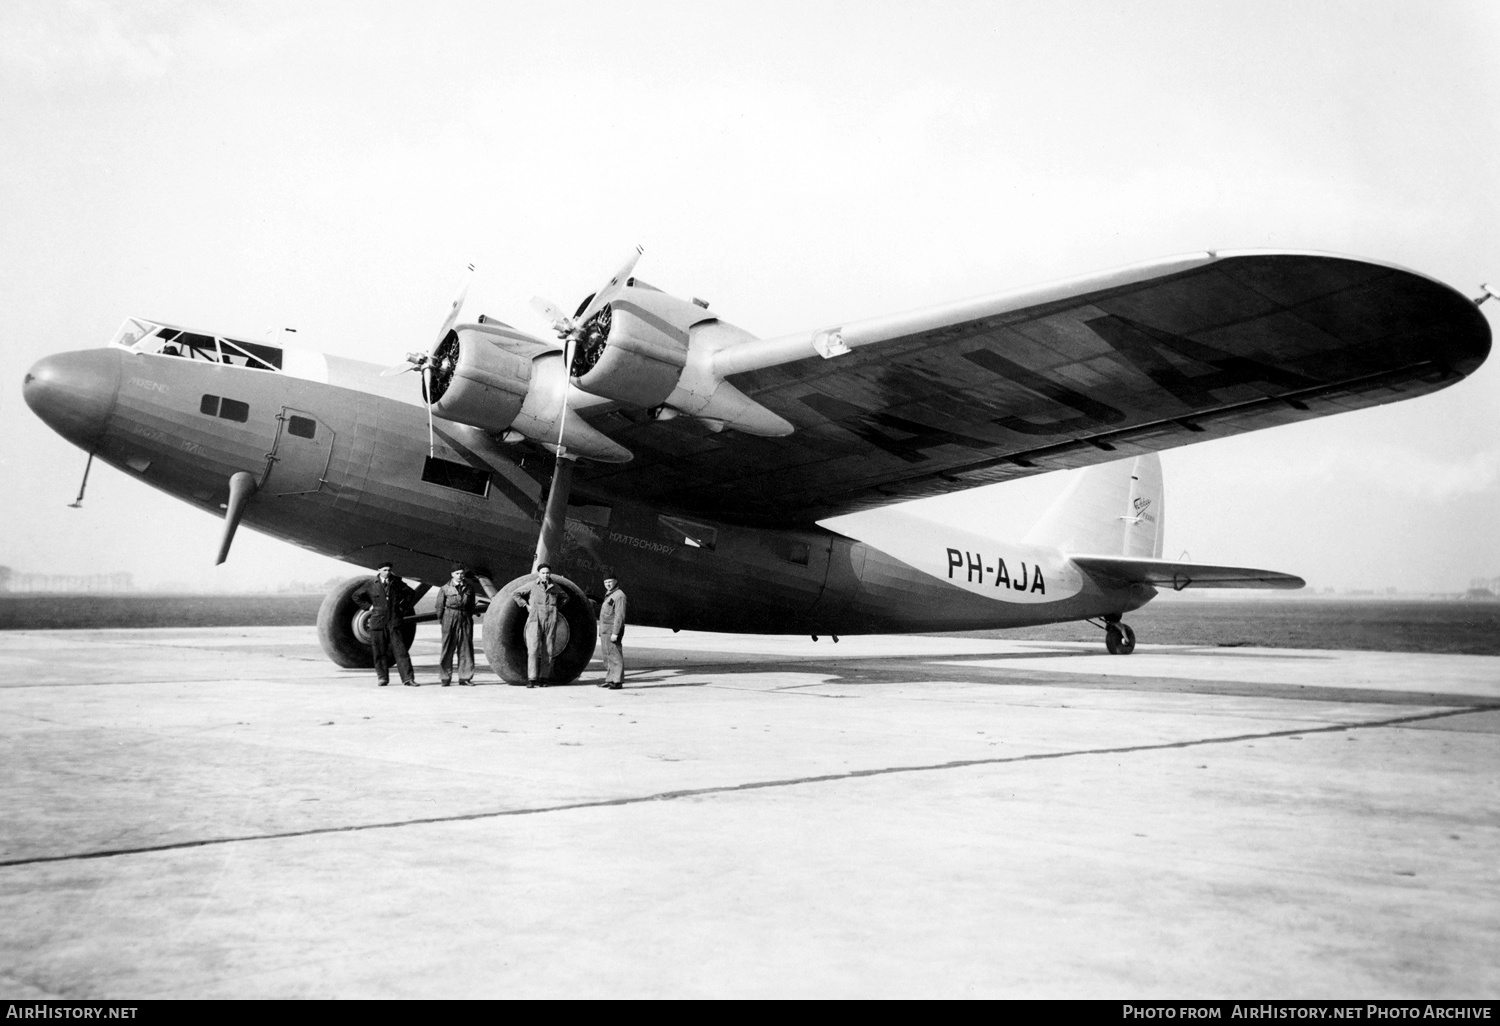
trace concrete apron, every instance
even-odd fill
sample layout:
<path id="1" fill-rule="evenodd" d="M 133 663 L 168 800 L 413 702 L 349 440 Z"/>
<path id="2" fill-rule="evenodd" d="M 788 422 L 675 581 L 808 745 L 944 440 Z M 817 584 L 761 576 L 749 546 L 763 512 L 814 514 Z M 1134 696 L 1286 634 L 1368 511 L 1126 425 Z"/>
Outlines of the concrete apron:
<path id="1" fill-rule="evenodd" d="M 533 691 L 505 687 L 376 689 L 371 673 L 334 670 L 305 628 L 9 632 L 0 635 L 0 988 L 5 997 L 662 996 L 1494 997 L 1499 990 L 1500 658 L 1152 647 L 1112 659 L 1095 646 L 933 638 L 757 639 L 631 630 L 626 691 L 580 686 Z M 436 641 L 423 632 L 413 652 L 421 681 L 436 681 Z"/>

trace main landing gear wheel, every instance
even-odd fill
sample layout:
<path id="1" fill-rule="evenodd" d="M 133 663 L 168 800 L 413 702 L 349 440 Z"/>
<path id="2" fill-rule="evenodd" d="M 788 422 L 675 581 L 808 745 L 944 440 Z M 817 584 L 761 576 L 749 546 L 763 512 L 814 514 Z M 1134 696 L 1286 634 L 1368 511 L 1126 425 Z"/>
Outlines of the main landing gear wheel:
<path id="1" fill-rule="evenodd" d="M 319 641 L 326 655 L 338 667 L 353 669 L 368 669 L 374 665 L 367 622 L 369 613 L 353 600 L 352 595 L 357 588 L 374 579 L 367 576 L 357 576 L 344 581 L 329 592 L 320 607 L 317 624 Z M 402 627 L 402 636 L 407 648 L 411 647 L 416 631 L 416 623 L 408 622 Z"/>
<path id="2" fill-rule="evenodd" d="M 1129 655 L 1135 650 L 1136 638 L 1133 629 L 1124 623 L 1112 623 L 1107 626 L 1105 639 L 1107 651 L 1111 654 L 1118 655 Z"/>
<path id="3" fill-rule="evenodd" d="M 531 574 L 510 581 L 492 598 L 483 620 L 483 642 L 485 655 L 492 670 L 509 685 L 527 684 L 528 661 L 525 628 L 528 613 L 514 601 L 515 593 L 536 580 Z M 597 628 L 592 606 L 582 590 L 567 578 L 553 574 L 550 579 L 565 590 L 571 599 L 558 611 L 561 619 L 555 633 L 551 671 L 544 682 L 555 685 L 571 683 L 585 670 L 595 651 Z"/>

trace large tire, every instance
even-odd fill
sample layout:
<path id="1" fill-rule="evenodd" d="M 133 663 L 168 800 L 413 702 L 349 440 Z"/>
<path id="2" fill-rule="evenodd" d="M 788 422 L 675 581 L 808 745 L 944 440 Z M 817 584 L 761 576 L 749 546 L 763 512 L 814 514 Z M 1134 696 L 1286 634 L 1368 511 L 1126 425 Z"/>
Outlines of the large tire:
<path id="1" fill-rule="evenodd" d="M 1108 653 L 1116 655 L 1128 655 L 1134 652 L 1136 641 L 1134 630 L 1124 623 L 1109 625 L 1106 632 L 1106 646 Z"/>
<path id="2" fill-rule="evenodd" d="M 346 580 L 332 589 L 321 604 L 318 616 L 318 638 L 325 653 L 336 666 L 352 669 L 368 669 L 374 666 L 366 621 L 369 613 L 354 601 L 352 595 L 357 588 L 374 579 L 368 576 L 358 576 Z M 402 631 L 403 639 L 409 651 L 415 636 L 416 623 L 406 623 Z"/>
<path id="3" fill-rule="evenodd" d="M 493 672 L 509 685 L 527 684 L 527 650 L 524 630 L 528 612 L 514 601 L 515 593 L 533 581 L 533 576 L 527 575 L 508 582 L 492 599 L 483 619 L 483 643 L 486 658 Z M 597 637 L 597 628 L 592 605 L 579 587 L 566 578 L 554 574 L 550 579 L 565 589 L 571 600 L 561 608 L 563 619 L 557 630 L 557 647 L 553 654 L 551 674 L 545 679 L 548 684 L 570 684 L 585 670 L 594 653 Z"/>

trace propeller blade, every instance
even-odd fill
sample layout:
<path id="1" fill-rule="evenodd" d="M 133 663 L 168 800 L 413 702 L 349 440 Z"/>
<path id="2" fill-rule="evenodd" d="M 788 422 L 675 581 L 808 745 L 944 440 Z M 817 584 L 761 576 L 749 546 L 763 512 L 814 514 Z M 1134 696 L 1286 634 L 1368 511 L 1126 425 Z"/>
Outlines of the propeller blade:
<path id="1" fill-rule="evenodd" d="M 414 370 L 419 370 L 429 362 L 429 357 L 425 354 L 412 352 L 407 354 L 403 363 L 391 366 L 381 371 L 379 377 L 392 377 L 404 372 Z"/>
<path id="2" fill-rule="evenodd" d="M 434 352 L 452 329 L 457 320 L 473 278 L 474 265 L 470 263 L 463 279 L 459 290 L 442 325 L 432 348 Z"/>
<path id="3" fill-rule="evenodd" d="M 617 295 L 623 288 L 643 252 L 643 248 L 638 245 L 634 252 L 604 287 L 598 290 L 585 308 L 574 321 L 578 325 L 584 324 Z"/>
<path id="4" fill-rule="evenodd" d="M 563 363 L 566 373 L 564 381 L 557 445 L 557 453 L 560 457 L 567 453 L 563 443 L 567 420 L 569 394 L 571 390 L 571 370 L 576 344 L 576 340 L 571 333 L 564 340 Z"/>
<path id="5" fill-rule="evenodd" d="M 567 319 L 566 315 L 563 310 L 546 298 L 539 296 L 533 296 L 530 302 L 531 308 L 540 315 L 552 321 L 563 320 Z"/>
<path id="6" fill-rule="evenodd" d="M 423 381 L 423 396 L 426 407 L 429 432 L 429 457 L 435 457 L 435 445 L 432 406 L 432 369 L 430 361 L 422 367 Z"/>
<path id="7" fill-rule="evenodd" d="M 550 326 L 560 333 L 565 333 L 571 326 L 571 321 L 563 311 L 553 303 L 542 297 L 536 296 L 531 299 L 530 304 L 533 310 L 547 321 Z"/>

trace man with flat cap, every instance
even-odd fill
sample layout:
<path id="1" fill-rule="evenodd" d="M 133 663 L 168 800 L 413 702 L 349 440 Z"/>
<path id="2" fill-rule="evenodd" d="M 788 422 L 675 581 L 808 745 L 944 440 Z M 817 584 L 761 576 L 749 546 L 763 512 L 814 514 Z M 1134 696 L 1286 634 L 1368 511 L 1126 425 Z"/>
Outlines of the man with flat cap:
<path id="1" fill-rule="evenodd" d="M 473 686 L 474 657 L 473 620 L 476 608 L 476 594 L 468 583 L 465 568 L 459 564 L 453 564 L 450 581 L 439 589 L 436 600 L 436 613 L 441 623 L 442 637 L 439 667 L 441 686 L 450 686 L 454 661 L 457 656 L 459 685 Z"/>
<path id="2" fill-rule="evenodd" d="M 516 605 L 529 610 L 524 630 L 528 653 L 528 688 L 546 686 L 546 677 L 550 673 L 552 654 L 561 607 L 571 598 L 563 588 L 551 580 L 551 567 L 545 563 L 537 567 L 535 580 L 514 594 Z"/>
<path id="3" fill-rule="evenodd" d="M 612 576 L 604 580 L 606 595 L 599 608 L 598 635 L 605 664 L 605 678 L 599 686 L 609 689 L 621 689 L 623 680 L 623 659 L 622 640 L 626 622 L 627 601 L 625 593 L 619 587 L 618 579 Z"/>
<path id="4" fill-rule="evenodd" d="M 404 686 L 417 686 L 402 632 L 403 620 L 412 612 L 415 597 L 411 589 L 398 577 L 394 576 L 392 563 L 388 561 L 378 565 L 377 576 L 355 589 L 351 596 L 356 603 L 369 611 L 366 625 L 369 632 L 372 654 L 379 686 L 388 685 L 389 664 L 393 657 Z"/>

